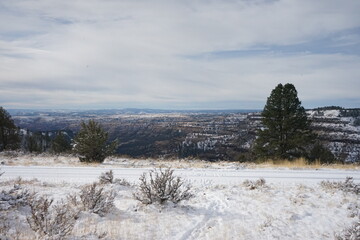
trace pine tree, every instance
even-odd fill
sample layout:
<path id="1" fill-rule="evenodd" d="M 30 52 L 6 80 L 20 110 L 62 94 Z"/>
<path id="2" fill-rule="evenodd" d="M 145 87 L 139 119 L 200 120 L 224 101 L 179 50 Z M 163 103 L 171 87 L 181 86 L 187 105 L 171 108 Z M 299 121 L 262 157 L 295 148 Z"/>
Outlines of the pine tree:
<path id="1" fill-rule="evenodd" d="M 51 145 L 51 149 L 53 152 L 58 154 L 59 153 L 66 152 L 71 150 L 71 146 L 70 141 L 63 132 L 59 131 L 55 137 L 52 141 Z"/>
<path id="2" fill-rule="evenodd" d="M 20 132 L 19 131 L 15 124 L 10 115 L 4 108 L 0 107 L 0 151 L 4 150 L 9 149 L 13 150 L 18 148 L 19 146 L 20 140 L 18 132 Z"/>
<path id="3" fill-rule="evenodd" d="M 75 144 L 74 145 L 74 150 L 79 156 L 80 162 L 103 162 L 106 157 L 112 154 L 117 146 L 117 141 L 111 142 L 113 143 L 108 144 L 108 133 L 104 131 L 100 125 L 96 122 L 94 120 L 90 120 L 87 125 L 84 121 L 81 124 L 81 128 L 79 132 L 76 136 L 74 140 Z"/>
<path id="4" fill-rule="evenodd" d="M 291 159 L 297 157 L 301 157 L 306 155 L 307 148 L 314 140 L 315 136 L 310 129 L 310 123 L 307 117 L 305 110 L 301 105 L 301 103 L 297 96 L 297 92 L 294 85 L 288 83 L 284 85 L 280 84 L 273 90 L 267 100 L 267 102 L 262 113 L 262 123 L 265 128 L 258 131 L 258 137 L 255 143 L 255 151 L 260 158 Z"/>

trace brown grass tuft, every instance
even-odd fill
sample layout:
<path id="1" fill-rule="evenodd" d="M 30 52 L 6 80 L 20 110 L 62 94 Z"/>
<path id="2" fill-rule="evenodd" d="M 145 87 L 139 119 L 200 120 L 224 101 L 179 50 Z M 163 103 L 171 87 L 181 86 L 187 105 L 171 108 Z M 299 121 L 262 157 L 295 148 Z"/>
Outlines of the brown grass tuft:
<path id="1" fill-rule="evenodd" d="M 357 164 L 321 164 L 319 160 L 317 160 L 313 163 L 308 163 L 306 159 L 304 158 L 297 158 L 299 159 L 289 160 L 286 159 L 282 160 L 276 160 L 270 159 L 265 161 L 265 162 L 257 164 L 257 166 L 262 167 L 275 167 L 296 168 L 304 168 L 313 169 L 323 168 L 344 169 L 359 169 L 359 165 Z"/>

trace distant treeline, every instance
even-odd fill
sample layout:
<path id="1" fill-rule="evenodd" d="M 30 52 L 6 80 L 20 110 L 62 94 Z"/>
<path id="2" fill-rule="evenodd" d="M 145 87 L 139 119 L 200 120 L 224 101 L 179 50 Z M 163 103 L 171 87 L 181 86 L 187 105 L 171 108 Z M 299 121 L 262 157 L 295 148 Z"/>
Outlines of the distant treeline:
<path id="1" fill-rule="evenodd" d="M 323 110 L 342 110 L 345 108 L 338 106 L 326 106 L 324 107 L 320 107 L 313 109 L 316 110 L 320 111 Z"/>
<path id="2" fill-rule="evenodd" d="M 44 152 L 50 152 L 57 153 L 66 152 L 70 152 L 71 148 L 72 148 L 71 143 L 74 137 L 74 133 L 70 130 L 45 131 L 37 131 L 33 132 L 28 130 L 21 130 L 19 133 L 20 140 L 20 144 L 19 148 L 26 152 L 35 152 L 39 153 Z"/>
<path id="3" fill-rule="evenodd" d="M 340 111 L 341 116 L 346 117 L 353 117 L 357 118 L 360 117 L 360 108 L 354 108 L 352 109 L 344 109 Z"/>

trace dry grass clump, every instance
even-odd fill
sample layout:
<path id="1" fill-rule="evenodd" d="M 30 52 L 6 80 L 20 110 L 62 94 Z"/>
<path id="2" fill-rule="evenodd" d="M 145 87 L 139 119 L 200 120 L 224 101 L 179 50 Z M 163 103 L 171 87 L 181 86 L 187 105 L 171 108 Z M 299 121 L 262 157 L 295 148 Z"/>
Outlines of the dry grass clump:
<path id="1" fill-rule="evenodd" d="M 275 167 L 298 168 L 308 168 L 313 169 L 324 168 L 345 169 L 357 169 L 359 168 L 359 164 L 342 164 L 338 163 L 334 164 L 323 164 L 318 160 L 313 161 L 315 162 L 310 163 L 304 158 L 299 158 L 297 159 L 292 160 L 284 159 L 279 159 L 275 160 L 273 159 L 269 159 L 263 162 L 258 163 L 257 166 L 264 167 Z"/>
<path id="2" fill-rule="evenodd" d="M 319 168 L 322 166 L 320 162 L 321 161 L 316 161 L 313 163 L 309 164 L 307 160 L 304 158 L 299 158 L 294 160 L 282 159 L 275 160 L 273 159 L 269 159 L 264 162 L 259 164 L 261 167 L 261 165 L 268 166 L 286 167 L 291 168 Z"/>
<path id="3" fill-rule="evenodd" d="M 244 186 L 250 190 L 260 189 L 265 187 L 266 182 L 264 178 L 261 178 L 255 181 L 247 180 L 246 179 L 243 183 Z"/>
<path id="4" fill-rule="evenodd" d="M 11 158 L 15 158 L 24 154 L 24 153 L 20 151 L 10 150 L 7 150 L 0 152 L 0 156 L 2 157 Z"/>
<path id="5" fill-rule="evenodd" d="M 144 204 L 151 204 L 156 202 L 162 204 L 168 201 L 175 203 L 191 198 L 194 195 L 190 192 L 191 188 L 190 185 L 185 185 L 185 182 L 179 177 L 174 177 L 174 170 L 168 168 L 164 170 L 161 169 L 157 170 L 151 170 L 148 174 L 144 173 L 140 176 L 140 183 L 138 191 L 134 195 L 135 199 L 139 201 Z"/>

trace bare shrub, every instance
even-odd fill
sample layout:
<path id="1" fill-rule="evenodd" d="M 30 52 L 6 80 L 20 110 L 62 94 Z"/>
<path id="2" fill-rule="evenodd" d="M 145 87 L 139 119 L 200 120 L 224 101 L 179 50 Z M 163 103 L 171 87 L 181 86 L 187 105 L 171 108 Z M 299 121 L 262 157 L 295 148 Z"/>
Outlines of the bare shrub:
<path id="1" fill-rule="evenodd" d="M 260 189 L 258 188 L 263 188 L 265 186 L 266 182 L 264 178 L 259 178 L 261 179 L 255 180 L 257 181 L 245 180 L 243 183 L 244 186 L 251 190 Z"/>
<path id="2" fill-rule="evenodd" d="M 335 239 L 338 240 L 356 240 L 360 239 L 360 217 L 353 225 L 348 228 L 344 229 L 344 230 L 337 234 L 335 234 Z"/>
<path id="3" fill-rule="evenodd" d="M 76 210 L 72 208 L 70 204 L 63 202 L 58 203 L 57 205 L 53 205 L 54 200 L 43 196 L 39 197 L 35 195 L 30 199 L 28 203 L 30 207 L 30 216 L 27 217 L 27 221 L 29 224 L 30 228 L 42 238 L 51 239 L 62 239 L 66 236 L 70 234 L 73 228 L 77 218 L 78 214 Z"/>
<path id="4" fill-rule="evenodd" d="M 358 195 L 360 194 L 360 184 L 355 184 L 352 177 L 346 177 L 346 180 L 343 182 L 337 182 L 323 181 L 320 183 L 321 187 L 325 188 L 326 189 L 338 189 L 344 192 L 349 192 L 354 193 Z"/>
<path id="5" fill-rule="evenodd" d="M 102 184 L 112 184 L 114 181 L 113 171 L 111 170 L 103 173 L 102 173 L 100 177 L 99 178 L 99 183 Z"/>
<path id="6" fill-rule="evenodd" d="M 190 185 L 185 185 L 183 180 L 179 177 L 175 177 L 173 174 L 174 170 L 169 168 L 164 170 L 161 169 L 157 170 L 152 170 L 147 174 L 143 173 L 140 178 L 140 183 L 138 191 L 134 195 L 135 199 L 139 201 L 144 204 L 151 204 L 157 202 L 161 204 L 167 201 L 170 201 L 174 203 L 177 203 L 182 200 L 186 200 L 192 197 L 193 195 L 190 191 Z"/>
<path id="7" fill-rule="evenodd" d="M 106 191 L 103 186 L 99 186 L 96 182 L 90 185 L 86 185 L 82 187 L 80 192 L 79 199 L 76 195 L 68 197 L 74 206 L 78 206 L 80 210 L 87 211 L 97 214 L 101 216 L 105 216 L 114 206 L 114 201 L 116 194 L 112 191 Z"/>

